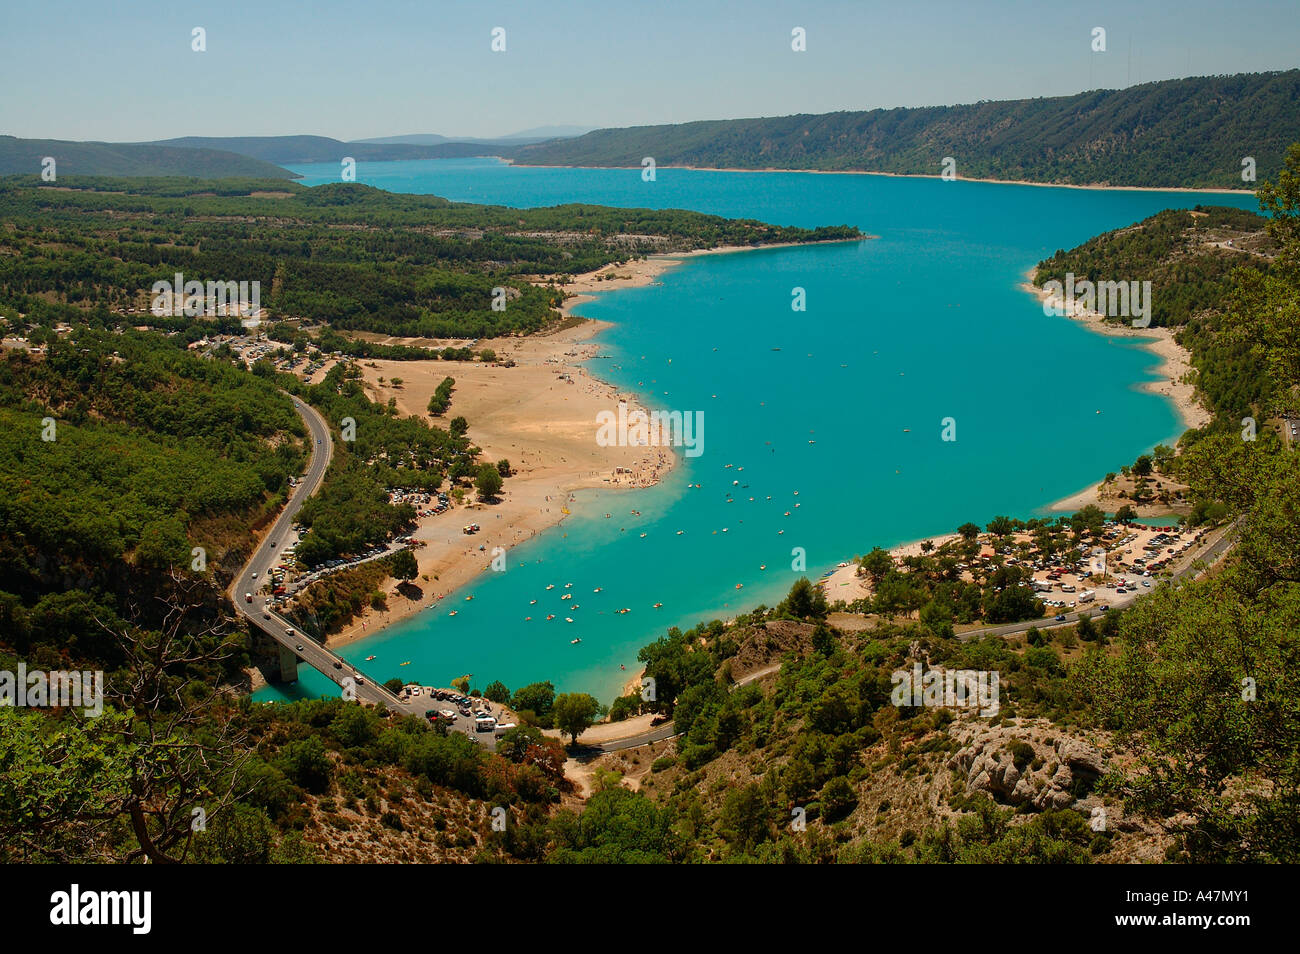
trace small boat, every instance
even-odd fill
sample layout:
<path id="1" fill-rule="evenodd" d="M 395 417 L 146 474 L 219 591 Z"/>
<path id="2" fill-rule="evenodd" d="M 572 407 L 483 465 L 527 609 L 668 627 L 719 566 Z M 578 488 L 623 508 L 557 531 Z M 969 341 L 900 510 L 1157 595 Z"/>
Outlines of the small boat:
<path id="1" fill-rule="evenodd" d="M 571 640 L 571 645 L 576 645 L 580 643 L 582 641 L 581 638 L 575 638 Z"/>
<path id="2" fill-rule="evenodd" d="M 676 535 L 683 535 L 685 531 L 681 530 L 676 531 Z"/>
<path id="3" fill-rule="evenodd" d="M 657 608 L 661 608 L 663 604 L 660 602 L 654 604 L 654 608 L 659 609 Z"/>
<path id="4" fill-rule="evenodd" d="M 550 584 L 546 586 L 546 590 L 550 590 L 554 589 L 554 584 Z"/>
<path id="5" fill-rule="evenodd" d="M 566 617 L 565 621 L 569 623 L 573 623 L 575 621 L 570 617 Z"/>
<path id="6" fill-rule="evenodd" d="M 371 655 L 367 657 L 366 656 L 365 661 L 372 661 L 377 658 L 375 655 Z"/>
<path id="7" fill-rule="evenodd" d="M 571 608 L 571 610 L 575 610 L 575 611 L 580 609 L 580 606 L 577 604 L 573 604 Z"/>
<path id="8" fill-rule="evenodd" d="M 744 584 L 742 583 L 738 583 L 735 585 L 735 589 L 739 589 L 743 588 Z"/>
<path id="9" fill-rule="evenodd" d="M 527 617 L 525 617 L 525 621 L 531 621 L 533 617 L 529 616 Z"/>
<path id="10" fill-rule="evenodd" d="M 534 605 L 539 601 L 536 599 L 534 599 L 530 601 L 530 605 Z"/>
<path id="11" fill-rule="evenodd" d="M 568 582 L 570 583 L 566 583 L 564 588 L 567 589 L 571 588 L 573 584 L 572 582 Z"/>
<path id="12" fill-rule="evenodd" d="M 465 598 L 466 601 L 471 601 L 475 598 L 474 597 L 473 595 L 467 595 Z"/>
<path id="13" fill-rule="evenodd" d="M 641 538 L 643 538 L 647 537 L 647 533 L 646 532 L 642 532 L 640 535 Z"/>
<path id="14" fill-rule="evenodd" d="M 402 666 L 406 666 L 411 664 L 411 661 L 408 660 L 403 662 L 398 665 Z"/>
<path id="15" fill-rule="evenodd" d="M 766 569 L 766 565 L 765 564 L 761 564 L 760 566 L 760 570 L 764 570 Z"/>
<path id="16" fill-rule="evenodd" d="M 572 598 L 572 594 L 565 594 L 562 596 L 562 600 L 568 600 Z"/>
<path id="17" fill-rule="evenodd" d="M 553 620 L 556 616 L 553 614 L 548 614 L 546 618 L 547 621 Z"/>
<path id="18" fill-rule="evenodd" d="M 449 616 L 456 616 L 458 611 L 454 610 L 450 611 Z"/>
<path id="19" fill-rule="evenodd" d="M 595 587 L 593 591 L 594 593 L 598 593 L 602 591 L 604 587 Z"/>

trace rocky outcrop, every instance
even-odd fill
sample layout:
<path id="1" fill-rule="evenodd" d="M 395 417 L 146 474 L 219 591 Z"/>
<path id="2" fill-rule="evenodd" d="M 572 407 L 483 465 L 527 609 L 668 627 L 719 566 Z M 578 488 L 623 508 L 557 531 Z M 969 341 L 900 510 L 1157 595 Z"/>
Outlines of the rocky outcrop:
<path id="1" fill-rule="evenodd" d="M 1089 797 L 1096 781 L 1106 770 L 1105 761 L 1100 752 L 1086 742 L 1035 727 L 1007 725 L 981 726 L 975 724 L 963 746 L 948 760 L 948 767 L 965 778 L 965 791 L 969 794 L 983 792 L 999 803 L 1015 806 L 1029 805 L 1038 810 L 1073 808 L 1088 813 L 1096 800 Z"/>

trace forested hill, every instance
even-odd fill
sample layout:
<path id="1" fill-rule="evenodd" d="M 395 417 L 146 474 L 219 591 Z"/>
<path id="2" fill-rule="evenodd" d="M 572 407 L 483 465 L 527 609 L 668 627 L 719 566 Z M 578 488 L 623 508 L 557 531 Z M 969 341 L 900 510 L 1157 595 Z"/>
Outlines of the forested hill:
<path id="1" fill-rule="evenodd" d="M 98 176 L 187 176 L 210 179 L 224 177 L 254 177 L 282 179 L 294 178 L 293 174 L 277 165 L 221 148 L 188 148 L 167 145 L 84 142 L 42 139 L 24 139 L 0 135 L 0 175 L 32 175 L 41 173 L 46 156 L 55 159 L 54 174 L 61 179 L 65 175 Z"/>
<path id="2" fill-rule="evenodd" d="M 336 183 L 308 189 L 293 183 L 249 180 L 213 182 L 175 179 L 63 179 L 52 189 L 31 176 L 0 182 L 0 314 L 24 314 L 34 322 L 94 320 L 110 326 L 122 315 L 148 315 L 152 285 L 179 272 L 197 281 L 258 281 L 269 318 L 303 318 L 345 329 L 403 335 L 471 338 L 539 330 L 554 319 L 566 277 L 645 253 L 713 247 L 860 237 L 857 229 L 846 226 L 812 229 L 776 226 L 679 210 L 620 209 L 577 204 L 525 210 L 451 202 L 435 196 L 393 194 L 356 183 Z M 512 302 L 506 310 L 492 309 L 493 288 L 507 288 Z M 538 275 L 556 279 L 554 284 L 537 284 Z"/>
<path id="3" fill-rule="evenodd" d="M 922 108 L 902 108 L 598 130 L 580 137 L 518 148 L 515 161 L 534 165 L 639 166 L 644 157 L 653 157 L 658 165 L 864 171 L 938 176 L 944 156 L 955 158 L 958 177 L 1077 184 L 1102 184 L 1153 187 L 1251 188 L 1241 177 L 1243 157 L 1254 157 L 1259 180 L 1276 175 L 1288 144 L 1300 137 L 1300 69 L 1280 72 L 1192 78 L 1148 83 L 1121 90 L 1097 90 L 1069 96 Z"/>
<path id="4" fill-rule="evenodd" d="M 1167 209 L 1138 223 L 1103 233 L 1068 251 L 1061 250 L 1038 264 L 1033 281 L 1038 285 L 1073 274 L 1076 281 L 1151 281 L 1152 326 L 1178 328 L 1178 340 L 1191 351 L 1200 395 L 1222 426 L 1231 428 L 1247 409 L 1262 413 L 1271 400 L 1271 378 L 1248 338 L 1227 333 L 1233 324 L 1234 293 L 1243 281 L 1240 270 L 1263 276 L 1275 267 L 1279 247 L 1267 228 L 1269 219 L 1250 211 L 1220 206 L 1199 206 L 1193 209 Z"/>

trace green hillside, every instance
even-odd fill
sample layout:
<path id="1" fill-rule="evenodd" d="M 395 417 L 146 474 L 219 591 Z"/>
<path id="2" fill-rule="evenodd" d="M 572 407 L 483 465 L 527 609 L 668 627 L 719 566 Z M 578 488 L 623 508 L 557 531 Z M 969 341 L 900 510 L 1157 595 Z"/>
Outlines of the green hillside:
<path id="1" fill-rule="evenodd" d="M 1193 78 L 1149 83 L 1122 90 L 1097 90 L 1069 96 L 951 106 L 887 109 L 598 130 L 581 137 L 521 147 L 514 158 L 525 164 L 635 167 L 649 155 L 661 166 L 875 171 L 900 174 L 939 175 L 943 157 L 954 157 L 958 177 L 1078 184 L 1104 184 L 1152 187 L 1251 188 L 1241 180 L 1242 157 L 1254 157 L 1259 180 L 1276 175 L 1288 144 L 1300 137 L 1300 69 L 1281 72 Z"/>
<path id="2" fill-rule="evenodd" d="M 217 148 L 187 148 L 154 144 L 133 144 L 14 138 L 0 135 L 0 175 L 42 173 L 44 157 L 54 157 L 56 176 L 187 176 L 208 179 L 224 177 L 256 177 L 274 179 L 293 179 L 293 174 L 269 162 Z"/>

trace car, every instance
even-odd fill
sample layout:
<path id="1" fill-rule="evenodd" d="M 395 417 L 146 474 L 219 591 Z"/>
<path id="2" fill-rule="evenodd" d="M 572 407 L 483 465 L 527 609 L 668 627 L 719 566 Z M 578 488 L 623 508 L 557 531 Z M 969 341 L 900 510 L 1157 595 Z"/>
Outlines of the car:
<path id="1" fill-rule="evenodd" d="M 321 444 L 321 440 L 319 439 L 317 439 L 317 444 L 319 445 Z"/>
<path id="2" fill-rule="evenodd" d="M 1128 592 L 1127 588 L 1121 586 L 1116 589 L 1116 594 L 1125 594 Z"/>
<path id="3" fill-rule="evenodd" d="M 304 646 L 301 644 L 296 644 L 295 649 L 300 652 L 304 650 Z"/>
<path id="4" fill-rule="evenodd" d="M 357 686 L 365 686 L 365 680 L 358 676 L 355 681 Z"/>
<path id="5" fill-rule="evenodd" d="M 258 575 L 258 573 L 253 571 L 251 579 L 257 579 Z"/>
<path id="6" fill-rule="evenodd" d="M 1142 582 L 1142 586 L 1146 587 L 1150 587 L 1151 585 L 1150 581 L 1148 580 L 1143 580 Z"/>
<path id="7" fill-rule="evenodd" d="M 264 612 L 263 617 L 268 620 L 271 619 L 271 614 L 268 612 Z"/>
<path id="8" fill-rule="evenodd" d="M 1104 613 L 1110 610 L 1110 605 L 1103 605 L 1098 609 Z"/>
<path id="9" fill-rule="evenodd" d="M 272 547 L 276 547 L 277 541 L 273 540 L 269 543 Z"/>
<path id="10" fill-rule="evenodd" d="M 286 628 L 286 635 L 292 637 L 296 635 L 295 630 L 291 628 Z"/>
<path id="11" fill-rule="evenodd" d="M 1055 618 L 1055 622 L 1063 622 L 1067 619 L 1065 614 L 1058 614 Z"/>
<path id="12" fill-rule="evenodd" d="M 456 715 L 454 711 L 450 709 L 442 709 L 439 713 L 442 717 L 448 720 L 454 720 Z"/>

